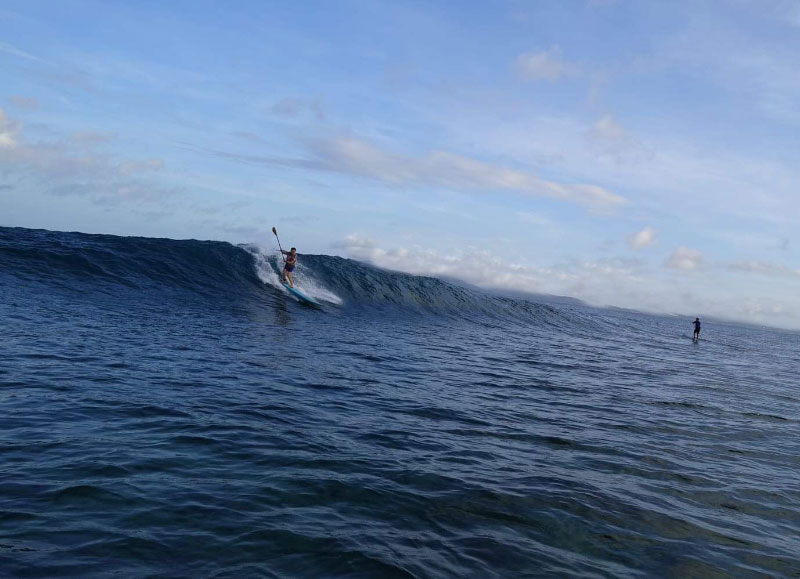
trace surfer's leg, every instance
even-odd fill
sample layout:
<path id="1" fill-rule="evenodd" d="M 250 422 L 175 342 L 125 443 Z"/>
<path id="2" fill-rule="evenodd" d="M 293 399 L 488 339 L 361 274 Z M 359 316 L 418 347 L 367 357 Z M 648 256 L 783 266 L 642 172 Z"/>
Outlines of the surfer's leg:
<path id="1" fill-rule="evenodd" d="M 286 273 L 286 277 L 288 278 L 290 287 L 293 287 L 293 280 L 292 273 L 287 271 Z"/>

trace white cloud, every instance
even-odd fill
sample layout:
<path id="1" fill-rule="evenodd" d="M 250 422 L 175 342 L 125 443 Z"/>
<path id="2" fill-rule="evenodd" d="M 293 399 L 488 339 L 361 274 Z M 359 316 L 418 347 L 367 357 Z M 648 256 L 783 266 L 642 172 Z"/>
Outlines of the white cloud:
<path id="1" fill-rule="evenodd" d="M 626 135 L 623 129 L 614 119 L 611 114 L 606 114 L 598 120 L 592 128 L 591 132 L 598 137 L 605 140 L 614 141 L 620 141 L 625 139 Z"/>
<path id="2" fill-rule="evenodd" d="M 432 151 L 420 157 L 401 154 L 378 147 L 366 141 L 351 137 L 340 137 L 306 141 L 309 158 L 304 159 L 271 157 L 211 150 L 206 151 L 225 158 L 250 164 L 261 164 L 340 173 L 371 178 L 393 186 L 439 187 L 457 191 L 509 191 L 524 195 L 548 197 L 578 204 L 593 210 L 604 210 L 627 203 L 625 198 L 597 185 L 578 183 L 561 183 L 542 179 L 525 170 L 514 169 L 445 151 Z"/>
<path id="3" fill-rule="evenodd" d="M 599 186 L 584 184 L 564 184 L 541 179 L 527 172 L 484 162 L 476 159 L 444 151 L 433 151 L 422 157 L 411 157 L 384 150 L 360 140 L 349 138 L 340 138 L 317 143 L 314 150 L 317 157 L 330 170 L 371 177 L 392 184 L 407 185 L 411 184 L 439 186 L 456 190 L 505 190 L 533 196 L 542 196 L 560 199 L 594 207 L 609 207 L 624 203 L 625 199 Z"/>
<path id="4" fill-rule="evenodd" d="M 524 53 L 518 56 L 516 60 L 515 67 L 519 76 L 524 79 L 534 81 L 544 80 L 551 81 L 556 81 L 571 71 L 572 67 L 565 62 L 561 57 L 561 49 L 557 45 L 547 50 L 538 52 Z"/>
<path id="5" fill-rule="evenodd" d="M 371 260 L 373 256 L 373 251 L 378 251 L 374 255 L 377 256 L 384 254 L 383 250 L 379 250 L 375 241 L 357 234 L 350 234 L 342 240 L 332 243 L 333 247 L 342 248 L 348 251 L 348 253 L 357 258 Z"/>
<path id="6" fill-rule="evenodd" d="M 667 266 L 674 269 L 687 270 L 695 270 L 701 268 L 704 263 L 704 258 L 701 252 L 685 247 L 678 247 L 668 259 L 666 263 Z"/>
<path id="7" fill-rule="evenodd" d="M 13 122 L 7 118 L 4 111 L 0 108 L 0 149 L 13 149 L 16 145 L 16 136 L 19 130 L 19 126 L 17 123 Z"/>
<path id="8" fill-rule="evenodd" d="M 653 244 L 656 242 L 656 230 L 649 226 L 648 226 L 633 234 L 629 238 L 629 244 L 631 248 L 637 250 Z"/>

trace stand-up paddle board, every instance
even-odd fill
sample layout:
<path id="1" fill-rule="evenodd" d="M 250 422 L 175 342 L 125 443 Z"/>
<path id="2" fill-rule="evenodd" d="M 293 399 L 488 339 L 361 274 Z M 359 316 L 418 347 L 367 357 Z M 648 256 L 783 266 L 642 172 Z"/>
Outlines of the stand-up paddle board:
<path id="1" fill-rule="evenodd" d="M 312 297 L 305 294 L 296 288 L 295 287 L 291 287 L 285 282 L 281 282 L 290 294 L 291 294 L 299 299 L 302 302 L 318 306 L 322 305 L 318 301 Z"/>

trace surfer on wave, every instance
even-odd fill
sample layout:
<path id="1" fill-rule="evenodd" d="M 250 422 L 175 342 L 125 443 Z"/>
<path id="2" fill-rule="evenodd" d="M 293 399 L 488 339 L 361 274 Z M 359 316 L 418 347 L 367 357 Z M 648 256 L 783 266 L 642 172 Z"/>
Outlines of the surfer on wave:
<path id="1" fill-rule="evenodd" d="M 292 247 L 290 251 L 280 250 L 286 257 L 284 261 L 284 267 L 282 272 L 281 281 L 285 284 L 288 278 L 289 287 L 293 287 L 293 282 L 292 273 L 297 262 L 296 248 Z"/>

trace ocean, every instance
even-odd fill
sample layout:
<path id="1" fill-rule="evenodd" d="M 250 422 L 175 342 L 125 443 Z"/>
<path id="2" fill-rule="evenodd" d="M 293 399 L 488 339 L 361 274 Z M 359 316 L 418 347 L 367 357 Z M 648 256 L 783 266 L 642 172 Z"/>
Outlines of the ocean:
<path id="1" fill-rule="evenodd" d="M 300 254 L 295 283 L 323 303 L 319 309 L 297 302 L 278 284 L 278 253 L 258 246 L 0 228 L 0 577 L 799 577 L 800 569 L 800 333 L 705 320 L 699 344 L 691 343 L 692 317 L 676 317 L 500 297 L 435 279 L 387 271 L 338 257 Z"/>

